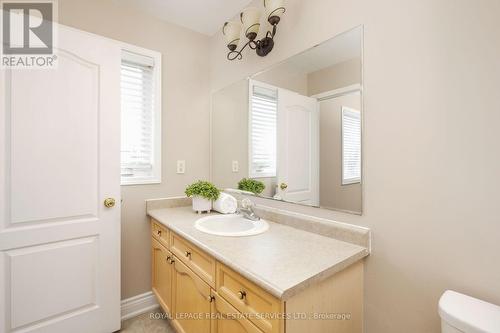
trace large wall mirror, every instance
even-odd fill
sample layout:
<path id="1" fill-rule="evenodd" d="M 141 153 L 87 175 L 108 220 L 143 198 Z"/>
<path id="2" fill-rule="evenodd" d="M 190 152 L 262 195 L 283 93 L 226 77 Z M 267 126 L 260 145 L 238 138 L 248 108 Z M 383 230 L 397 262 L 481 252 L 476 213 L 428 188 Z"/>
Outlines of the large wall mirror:
<path id="1" fill-rule="evenodd" d="M 219 187 L 245 190 L 266 198 L 358 214 L 362 212 L 362 41 L 362 28 L 358 27 L 335 37 L 302 53 L 298 54 L 271 68 L 215 92 L 212 97 L 211 134 L 211 174 L 213 183 Z"/>

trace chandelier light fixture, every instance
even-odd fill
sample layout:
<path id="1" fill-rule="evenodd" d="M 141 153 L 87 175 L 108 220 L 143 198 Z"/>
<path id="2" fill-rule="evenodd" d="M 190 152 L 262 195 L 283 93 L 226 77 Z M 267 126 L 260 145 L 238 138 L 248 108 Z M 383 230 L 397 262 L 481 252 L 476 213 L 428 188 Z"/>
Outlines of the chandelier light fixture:
<path id="1" fill-rule="evenodd" d="M 225 22 L 223 28 L 223 32 L 229 51 L 227 55 L 228 60 L 242 59 L 242 52 L 247 46 L 255 50 L 258 55 L 263 57 L 270 53 L 274 46 L 274 37 L 276 33 L 277 27 L 282 15 L 285 11 L 283 4 L 283 0 L 264 0 L 265 15 L 267 16 L 267 21 L 272 25 L 272 31 L 267 31 L 265 37 L 259 40 L 255 40 L 259 32 L 262 12 L 260 8 L 252 7 L 246 8 L 240 15 L 240 22 L 234 21 Z M 238 51 L 238 46 L 242 29 L 247 40 L 246 44 Z"/>

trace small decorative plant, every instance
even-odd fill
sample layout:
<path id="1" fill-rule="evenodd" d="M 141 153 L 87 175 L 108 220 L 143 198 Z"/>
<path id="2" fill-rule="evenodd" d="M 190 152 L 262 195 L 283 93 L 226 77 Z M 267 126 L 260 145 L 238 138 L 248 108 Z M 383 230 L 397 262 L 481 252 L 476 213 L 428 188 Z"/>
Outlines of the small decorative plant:
<path id="1" fill-rule="evenodd" d="M 238 185 L 238 189 L 254 193 L 255 194 L 261 194 L 265 188 L 265 186 L 263 182 L 253 179 L 248 178 L 244 178 L 239 181 Z"/>
<path id="2" fill-rule="evenodd" d="M 220 192 L 212 183 L 205 181 L 200 180 L 190 185 L 186 188 L 185 193 L 188 197 L 199 196 L 209 200 L 217 200 L 220 194 Z"/>
<path id="3" fill-rule="evenodd" d="M 200 180 L 186 187 L 185 194 L 189 197 L 193 197 L 193 210 L 199 213 L 206 211 L 210 211 L 212 207 L 212 201 L 217 200 L 220 194 L 220 192 L 212 183 L 205 181 Z"/>

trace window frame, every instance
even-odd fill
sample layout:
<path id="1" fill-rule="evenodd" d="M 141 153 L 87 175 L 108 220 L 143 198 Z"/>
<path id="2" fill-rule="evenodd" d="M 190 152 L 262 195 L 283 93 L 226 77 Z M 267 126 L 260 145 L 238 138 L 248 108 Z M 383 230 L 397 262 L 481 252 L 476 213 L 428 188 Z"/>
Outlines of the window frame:
<path id="1" fill-rule="evenodd" d="M 162 118 L 162 56 L 160 52 L 124 43 L 120 43 L 121 48 L 120 63 L 120 74 L 121 72 L 121 65 L 123 57 L 123 51 L 141 56 L 152 58 L 154 63 L 153 68 L 153 148 L 153 175 L 150 177 L 132 177 L 128 179 L 123 179 L 120 172 L 120 186 L 159 184 L 162 182 L 162 156 L 161 152 L 162 140 L 162 128 L 161 124 Z M 121 169 L 121 157 L 120 159 L 120 171 Z M 120 150 L 121 148 L 121 139 L 120 141 Z M 120 85 L 121 83 L 121 75 L 120 77 Z M 120 116 L 122 111 L 120 109 Z"/>
<path id="2" fill-rule="evenodd" d="M 252 102 L 253 94 L 253 90 L 254 86 L 258 86 L 263 88 L 275 90 L 277 91 L 276 104 L 276 135 L 275 140 L 276 148 L 277 150 L 278 130 L 278 119 L 279 99 L 279 95 L 278 88 L 272 85 L 258 81 L 250 79 L 248 79 L 248 170 L 249 178 L 256 179 L 269 178 L 273 178 L 278 176 L 278 157 L 276 149 L 275 164 L 275 168 L 274 172 L 262 173 L 255 174 L 252 169 L 253 163 L 253 146 L 252 129 L 253 125 L 252 120 L 252 110 L 253 106 Z"/>
<path id="3" fill-rule="evenodd" d="M 342 106 L 341 113 L 341 186 L 357 184 L 361 183 L 362 163 L 362 137 L 361 130 L 362 132 L 361 123 L 361 111 L 346 106 Z M 346 112 L 355 113 L 359 114 L 360 130 L 360 149 L 359 147 L 360 155 L 360 164 L 359 177 L 353 178 L 347 178 L 349 179 L 344 178 L 344 115 Z"/>

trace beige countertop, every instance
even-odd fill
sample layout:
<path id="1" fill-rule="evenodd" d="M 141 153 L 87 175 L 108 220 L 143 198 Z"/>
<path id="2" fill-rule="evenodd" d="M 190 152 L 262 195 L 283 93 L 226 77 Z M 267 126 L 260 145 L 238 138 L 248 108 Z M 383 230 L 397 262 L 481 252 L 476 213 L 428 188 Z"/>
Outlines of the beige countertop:
<path id="1" fill-rule="evenodd" d="M 183 207 L 150 209 L 148 215 L 208 253 L 224 264 L 238 272 L 275 296 L 285 301 L 308 287 L 325 279 L 367 256 L 370 252 L 365 247 L 291 227 L 283 224 L 275 223 L 266 218 L 270 226 L 268 231 L 258 235 L 242 237 L 227 237 L 210 235 L 197 230 L 194 226 L 195 222 L 201 216 L 192 211 L 190 206 Z M 202 216 L 213 215 L 218 213 L 209 213 Z"/>

